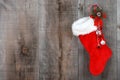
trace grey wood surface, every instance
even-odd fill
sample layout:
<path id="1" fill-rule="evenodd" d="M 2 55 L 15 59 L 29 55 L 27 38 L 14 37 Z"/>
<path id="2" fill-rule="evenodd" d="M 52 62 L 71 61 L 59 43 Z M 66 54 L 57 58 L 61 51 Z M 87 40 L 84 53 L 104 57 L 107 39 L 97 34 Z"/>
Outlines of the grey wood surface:
<path id="1" fill-rule="evenodd" d="M 119 11 L 120 0 L 0 0 L 0 80 L 120 80 L 120 68 L 119 70 L 120 64 L 120 53 L 119 55 L 120 49 L 120 9 Z M 74 21 L 82 17 L 87 16 L 88 16 L 88 6 L 95 3 L 97 3 L 101 5 L 106 13 L 107 13 L 107 19 L 104 20 L 104 31 L 105 37 L 107 41 L 108 46 L 112 49 L 113 53 L 112 57 L 108 63 L 104 71 L 101 75 L 97 76 L 96 77 L 91 75 L 88 68 L 89 62 L 89 58 L 88 54 L 82 45 L 77 37 L 73 36 L 71 29 L 71 26 Z"/>
<path id="2" fill-rule="evenodd" d="M 120 73 L 120 5 L 119 7 L 120 3 L 120 0 L 117 0 L 117 67 L 118 65 L 117 74 L 117 78 L 120 79 L 120 75 L 119 77 Z"/>
<path id="3" fill-rule="evenodd" d="M 38 80 L 38 76 L 39 72 L 37 69 L 39 69 L 37 65 L 39 65 L 38 60 L 38 43 L 39 45 L 38 40 L 39 42 L 38 36 L 39 32 L 38 31 L 39 27 L 38 26 L 38 1 L 36 0 L 0 0 L 1 1 L 0 6 L 0 29 L 2 45 L 0 45 L 1 51 L 1 64 L 0 73 L 1 75 L 0 80 Z M 4 74 L 6 75 L 3 75 Z"/>

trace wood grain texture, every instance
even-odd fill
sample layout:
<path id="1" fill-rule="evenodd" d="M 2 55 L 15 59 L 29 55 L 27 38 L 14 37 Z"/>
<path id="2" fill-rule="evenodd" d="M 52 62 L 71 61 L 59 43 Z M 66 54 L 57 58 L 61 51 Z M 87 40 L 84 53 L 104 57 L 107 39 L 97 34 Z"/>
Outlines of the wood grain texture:
<path id="1" fill-rule="evenodd" d="M 89 71 L 88 71 L 87 67 L 89 63 L 88 61 L 89 59 L 88 55 L 86 54 L 86 50 L 85 52 L 84 63 L 87 63 L 87 65 L 85 65 L 85 68 L 83 72 L 85 72 L 84 76 L 85 74 L 84 80 L 117 80 L 117 61 L 116 46 L 116 42 L 117 44 L 116 37 L 117 39 L 116 35 L 117 37 L 116 28 L 117 25 L 116 20 L 117 16 L 116 15 L 117 10 L 116 9 L 116 0 L 115 1 L 109 0 L 105 1 L 95 0 L 89 0 L 91 1 L 85 0 L 85 6 L 84 4 L 85 8 L 84 8 L 85 10 L 84 15 L 87 16 L 88 14 L 88 6 L 92 4 L 98 3 L 99 5 L 103 7 L 104 11 L 107 13 L 107 17 L 104 21 L 104 31 L 103 31 L 105 35 L 105 37 L 107 41 L 108 46 L 112 49 L 113 53 L 112 57 L 108 63 L 107 66 L 104 71 L 100 76 L 95 77 L 90 75 Z"/>
<path id="2" fill-rule="evenodd" d="M 79 73 L 78 70 L 79 65 L 78 62 L 78 55 L 77 40 L 75 39 L 76 38 L 72 36 L 71 27 L 71 26 L 73 22 L 76 18 L 77 14 L 77 8 L 78 10 L 76 3 L 77 5 L 77 0 L 59 0 L 59 37 L 60 43 L 59 41 L 60 51 L 60 55 L 59 59 L 60 63 L 59 62 L 60 68 L 60 77 L 62 77 L 58 80 L 74 80 L 72 79 L 78 80 Z M 74 41 L 76 40 L 76 42 Z"/>
<path id="3" fill-rule="evenodd" d="M 5 79 L 0 78 L 3 80 L 38 80 L 36 74 L 38 74 L 39 72 L 37 73 L 37 63 L 36 58 L 37 60 L 38 42 L 38 22 L 37 18 L 38 8 L 38 4 L 37 0 L 30 0 L 32 1 L 26 0 L 8 0 L 4 0 L 2 1 L 3 7 L 1 7 L 1 16 L 0 20 L 1 26 L 0 24 L 2 31 L 3 29 L 4 41 L 4 47 L 3 45 L 5 52 L 4 51 L 5 59 L 4 65 L 6 66 L 3 69 L 6 73 L 5 77 L 7 78 Z M 3 58 L 4 60 L 4 55 Z M 5 68 L 5 71 L 4 69 Z"/>
<path id="4" fill-rule="evenodd" d="M 117 58 L 118 65 L 117 63 L 118 68 L 117 71 L 117 76 L 118 80 L 120 79 L 120 75 L 119 77 L 120 73 L 120 12 L 119 7 L 120 9 L 119 4 L 120 6 L 120 0 L 117 0 L 117 56 L 118 60 Z"/>
<path id="5" fill-rule="evenodd" d="M 119 38 L 120 32 L 120 9 L 119 11 L 120 0 L 64 0 L 0 0 L 0 80 L 119 80 L 120 70 L 119 71 L 120 63 L 120 46 L 119 41 L 120 43 L 120 36 Z M 101 5 L 107 14 L 107 19 L 104 20 L 105 24 L 104 25 L 104 31 L 105 37 L 107 41 L 108 46 L 112 49 L 113 53 L 112 57 L 108 63 L 107 66 L 104 71 L 101 75 L 96 77 L 91 75 L 88 68 L 89 62 L 89 58 L 88 54 L 82 45 L 77 37 L 73 36 L 71 29 L 71 26 L 74 21 L 85 16 L 88 16 L 88 6 L 95 3 L 97 3 Z"/>
<path id="6" fill-rule="evenodd" d="M 40 0 L 39 3 L 39 9 L 40 7 L 39 13 L 41 14 L 39 18 L 40 26 L 39 30 L 40 34 L 40 40 L 39 59 L 40 68 L 39 72 L 40 74 L 39 79 L 42 80 L 59 80 L 59 56 L 60 52 L 59 47 L 59 32 L 58 34 L 59 21 L 58 6 L 58 2 L 55 0 Z"/>
<path id="7" fill-rule="evenodd" d="M 42 17 L 46 18 L 43 23 L 41 23 L 40 33 L 42 33 L 43 34 L 39 34 L 44 38 L 44 41 L 41 40 L 41 44 L 44 43 L 44 44 L 40 46 L 41 50 L 40 52 L 41 52 L 39 56 L 40 56 L 40 65 L 43 69 L 40 70 L 40 79 L 51 80 L 69 80 L 78 79 L 78 59 L 77 54 L 78 56 L 77 48 L 77 46 L 75 50 L 75 45 L 71 46 L 73 41 L 72 40 L 71 25 L 75 16 L 76 11 L 77 7 L 77 6 L 74 4 L 78 2 L 76 1 L 58 0 L 48 0 L 44 1 L 40 1 L 39 4 L 40 2 L 39 6 L 43 8 L 41 9 L 44 10 L 39 12 L 43 14 L 45 11 L 46 15 Z M 42 20 L 43 22 L 43 19 L 39 19 Z M 73 46 L 73 50 L 72 48 Z"/>

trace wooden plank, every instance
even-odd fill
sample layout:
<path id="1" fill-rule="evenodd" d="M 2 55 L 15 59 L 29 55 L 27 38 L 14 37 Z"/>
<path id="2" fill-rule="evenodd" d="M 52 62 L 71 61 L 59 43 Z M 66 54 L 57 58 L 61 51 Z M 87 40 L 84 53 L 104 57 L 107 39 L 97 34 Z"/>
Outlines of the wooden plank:
<path id="1" fill-rule="evenodd" d="M 4 36 L 5 32 L 5 27 L 3 26 L 3 22 L 4 22 L 2 18 L 3 14 L 2 15 L 2 11 L 1 9 L 0 16 L 0 80 L 6 80 L 6 64 L 5 66 L 6 60 L 5 61 L 6 56 L 5 51 L 5 45 L 4 38 L 5 34 Z M 6 7 L 3 6 L 6 5 L 2 2 L 4 1 L 0 1 L 0 4 L 2 4 L 2 9 Z"/>
<path id="2" fill-rule="evenodd" d="M 79 65 L 82 65 L 82 69 L 79 70 L 82 70 L 81 74 L 82 74 L 82 76 L 80 76 L 79 80 L 81 80 L 81 77 L 82 77 L 82 80 L 101 80 L 101 77 L 100 76 L 95 77 L 91 75 L 89 71 L 89 67 L 88 67 L 89 66 L 89 56 L 85 49 L 83 48 L 83 46 L 80 46 L 80 50 L 79 50 L 81 52 L 82 51 L 81 55 L 80 55 L 80 59 L 82 58 L 83 60 L 82 60 L 83 62 L 80 62 Z M 80 18 L 85 16 L 89 16 L 88 12 L 89 13 L 88 10 L 90 5 L 94 4 L 95 2 L 94 0 L 89 0 L 89 1 L 86 1 L 86 0 L 79 0 L 79 3 L 81 7 L 79 14 L 82 14 L 80 15 Z M 82 45 L 82 44 L 79 44 Z M 83 50 L 82 49 L 83 49 Z"/>
<path id="3" fill-rule="evenodd" d="M 5 64 L 6 79 L 1 79 L 4 80 L 38 80 L 37 73 L 38 75 L 37 68 L 38 70 L 37 65 L 36 59 L 37 59 L 38 40 L 38 22 L 37 17 L 38 13 L 37 0 L 16 0 L 18 1 L 12 0 L 5 0 L 4 3 L 6 5 L 10 7 L 3 7 L 1 10 L 1 16 L 0 21 L 1 25 L 0 25 L 4 32 L 5 33 L 1 33 L 4 35 L 4 46 L 3 46 L 5 49 L 4 56 L 5 54 L 5 60 L 4 64 Z"/>
<path id="4" fill-rule="evenodd" d="M 117 80 L 117 75 L 116 77 L 117 73 L 117 62 L 116 47 L 116 34 L 117 36 L 116 31 L 116 0 L 115 1 L 109 0 L 105 1 L 95 0 L 91 1 L 85 0 L 85 16 L 88 15 L 88 10 L 87 12 L 88 6 L 89 5 L 96 3 L 100 4 L 103 8 L 107 14 L 108 18 L 107 16 L 107 19 L 105 19 L 105 23 L 104 25 L 105 25 L 104 29 L 105 37 L 107 41 L 107 43 L 111 49 L 112 49 L 113 53 L 111 60 L 108 62 L 107 67 L 106 67 L 104 72 L 99 76 L 95 77 L 91 76 L 89 72 L 88 74 L 88 71 L 87 67 L 85 67 L 85 74 L 84 74 L 85 76 L 85 80 L 87 79 L 88 80 L 101 80 L 105 79 L 106 80 Z M 89 63 L 87 61 L 89 60 L 87 59 L 85 61 L 85 63 Z M 85 58 L 87 58 L 89 57 L 86 55 L 87 57 Z M 88 65 L 84 65 L 86 66 Z"/>
<path id="5" fill-rule="evenodd" d="M 76 43 L 75 39 L 74 37 L 72 42 L 72 40 L 71 25 L 76 14 L 76 7 L 78 6 L 74 5 L 78 2 L 75 0 L 76 1 L 58 0 L 49 0 L 45 1 L 39 2 L 39 6 L 42 7 L 42 11 L 39 12 L 42 14 L 46 13 L 44 14 L 40 20 L 41 24 L 40 30 L 41 36 L 41 38 L 45 38 L 39 41 L 41 42 L 40 48 L 41 52 L 39 56 L 40 56 L 40 67 L 43 69 L 40 69 L 40 79 L 51 80 L 73 80 L 73 79 L 77 80 L 78 78 L 78 55 L 77 48 L 75 48 L 77 44 L 75 44 L 72 45 L 73 41 Z M 42 20 L 43 22 L 43 23 L 41 22 Z M 45 47 L 44 45 L 45 43 Z"/>
<path id="6" fill-rule="evenodd" d="M 0 21 L 1 25 L 0 26 L 1 30 L 0 28 L 1 32 L 0 30 L 1 35 L 2 45 L 0 45 L 1 48 L 3 48 L 2 51 L 4 53 L 1 53 L 5 56 L 2 56 L 1 60 L 3 61 L 2 58 L 4 59 L 4 62 L 1 64 L 2 69 L 1 70 L 1 74 L 3 75 L 0 79 L 7 80 L 8 80 L 8 77 L 7 78 L 8 74 L 9 76 L 14 77 L 14 72 L 13 74 L 9 75 L 11 71 L 12 73 L 15 69 L 14 68 L 14 66 L 9 67 L 11 65 L 14 64 L 14 53 L 12 52 L 13 50 L 14 43 L 12 46 L 11 44 L 13 43 L 8 44 L 5 42 L 13 42 L 10 40 L 14 40 L 12 38 L 13 36 L 10 37 L 10 39 L 5 40 L 7 39 L 5 38 L 9 35 L 8 34 L 11 30 L 15 24 L 13 24 L 15 20 L 16 16 L 15 14 L 14 16 L 11 14 L 15 13 L 11 11 L 11 7 L 7 8 L 9 7 L 5 7 L 9 5 L 10 4 L 8 4 L 2 0 L 1 1 L 0 3 L 2 4 L 1 10 Z M 8 45 L 10 47 L 9 50 L 8 49 Z M 11 51 L 9 53 L 8 55 L 8 51 L 9 51 Z M 10 68 L 8 70 L 8 67 Z M 9 78 L 10 79 L 12 78 L 9 77 Z M 12 32 L 11 34 L 13 34 Z M 11 58 L 12 56 L 12 60 Z M 13 80 L 15 80 L 14 78 Z M 9 56 L 11 57 L 8 57 Z"/>
<path id="7" fill-rule="evenodd" d="M 59 64 L 61 69 L 60 70 L 60 77 L 62 77 L 58 79 L 61 80 L 78 80 L 79 73 L 78 70 L 79 72 L 78 67 L 79 67 L 78 60 L 79 59 L 78 56 L 78 41 L 76 37 L 74 37 L 71 31 L 71 26 L 74 20 L 76 20 L 77 16 L 78 5 L 76 5 L 78 1 L 76 0 L 59 0 L 59 30 L 60 50 L 60 52 L 61 50 L 59 59 L 61 62 Z"/>
<path id="8" fill-rule="evenodd" d="M 78 61 L 79 69 L 79 73 L 78 71 L 79 75 L 79 79 L 77 80 L 85 80 L 84 71 L 85 73 L 85 58 L 86 60 L 85 56 L 84 49 L 79 39 L 78 40 L 78 57 L 79 61 L 78 59 L 79 63 Z M 78 5 L 77 3 L 78 7 L 78 12 L 77 19 L 84 17 L 85 10 L 84 7 L 85 9 L 84 3 L 85 5 L 84 1 L 85 2 L 84 0 L 78 0 Z"/>
<path id="9" fill-rule="evenodd" d="M 40 44 L 39 42 L 39 64 L 40 68 L 39 73 L 40 74 L 39 79 L 42 80 L 59 80 L 59 75 L 60 77 L 59 70 L 59 56 L 60 52 L 59 47 L 59 33 L 58 35 L 59 28 L 58 30 L 59 21 L 58 4 L 57 0 L 39 0 L 39 15 L 40 13 L 39 18 L 39 34 L 40 32 L 39 40 Z"/>
<path id="10" fill-rule="evenodd" d="M 108 17 L 107 18 L 105 21 L 105 28 L 104 29 L 105 37 L 107 41 L 108 46 L 112 49 L 113 55 L 112 53 L 112 57 L 107 66 L 104 73 L 102 75 L 102 79 L 111 80 L 117 80 L 117 63 L 118 65 L 117 61 L 117 57 L 118 55 L 116 54 L 117 48 L 116 44 L 117 46 L 117 40 L 116 42 L 117 36 L 117 32 L 116 34 L 117 30 L 116 32 L 117 28 L 116 29 L 117 25 L 117 14 L 116 16 L 117 10 L 117 0 L 112 1 L 114 0 L 108 0 L 105 2 L 101 2 L 103 7 L 105 7 L 105 11 L 106 11 Z"/>
<path id="11" fill-rule="evenodd" d="M 0 7 L 1 5 L 0 14 L 0 45 L 1 43 L 0 48 L 0 80 L 7 80 L 7 76 L 6 78 L 8 72 L 9 73 L 11 71 L 13 71 L 12 67 L 11 70 L 7 70 L 7 66 L 6 62 L 7 64 L 6 59 L 6 51 L 7 53 L 6 47 L 6 43 L 5 42 L 6 38 L 4 38 L 8 35 L 6 35 L 7 31 L 7 27 L 9 25 L 11 25 L 6 23 L 12 23 L 8 20 L 11 20 L 7 17 L 10 16 L 5 12 L 10 12 L 6 10 L 11 10 L 10 4 L 6 3 L 4 0 L 0 0 Z M 13 19 L 15 18 L 14 16 Z M 11 26 L 8 27 L 9 28 Z"/>
<path id="12" fill-rule="evenodd" d="M 117 72 L 118 70 L 117 75 L 118 80 L 120 79 L 120 75 L 119 77 L 120 73 L 120 68 L 119 70 L 120 64 L 120 12 L 119 7 L 120 9 L 119 4 L 120 6 L 120 0 L 117 0 L 117 49 L 118 61 L 118 67 Z"/>

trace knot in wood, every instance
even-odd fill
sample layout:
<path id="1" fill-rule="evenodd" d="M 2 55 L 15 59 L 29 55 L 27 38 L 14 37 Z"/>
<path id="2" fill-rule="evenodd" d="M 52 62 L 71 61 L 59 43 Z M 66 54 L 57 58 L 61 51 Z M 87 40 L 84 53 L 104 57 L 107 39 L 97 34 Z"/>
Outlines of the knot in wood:
<path id="1" fill-rule="evenodd" d="M 26 47 L 22 47 L 22 54 L 24 55 L 28 55 L 29 49 Z"/>
<path id="2" fill-rule="evenodd" d="M 78 9 L 83 10 L 83 6 L 80 2 L 78 8 Z"/>

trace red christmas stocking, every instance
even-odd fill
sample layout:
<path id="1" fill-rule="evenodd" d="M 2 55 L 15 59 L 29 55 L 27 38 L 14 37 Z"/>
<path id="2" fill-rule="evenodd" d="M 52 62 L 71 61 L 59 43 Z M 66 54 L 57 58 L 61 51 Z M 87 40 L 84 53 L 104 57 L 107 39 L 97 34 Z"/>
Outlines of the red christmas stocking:
<path id="1" fill-rule="evenodd" d="M 86 17 L 82 18 L 74 22 L 72 26 L 72 31 L 75 36 L 78 36 L 85 49 L 86 49 L 89 55 L 90 59 L 89 70 L 90 68 L 90 73 L 96 76 L 101 74 L 103 71 L 107 62 L 110 58 L 112 54 L 112 52 L 110 48 L 108 47 L 104 38 L 104 36 L 102 32 L 102 29 L 103 23 L 102 19 L 98 17 L 94 18 L 90 17 Z"/>

